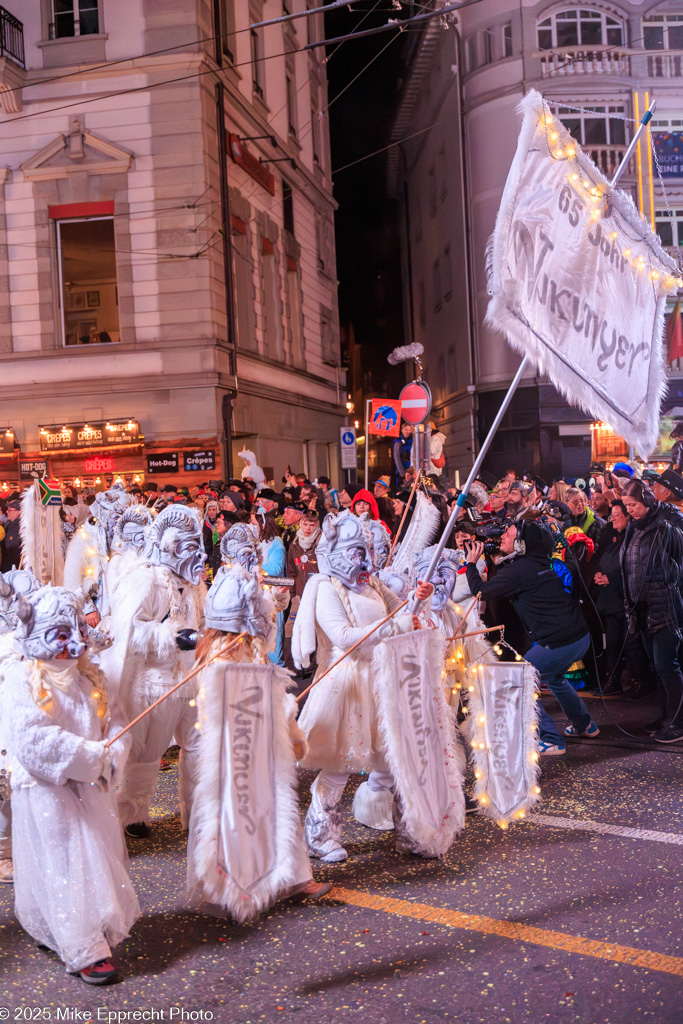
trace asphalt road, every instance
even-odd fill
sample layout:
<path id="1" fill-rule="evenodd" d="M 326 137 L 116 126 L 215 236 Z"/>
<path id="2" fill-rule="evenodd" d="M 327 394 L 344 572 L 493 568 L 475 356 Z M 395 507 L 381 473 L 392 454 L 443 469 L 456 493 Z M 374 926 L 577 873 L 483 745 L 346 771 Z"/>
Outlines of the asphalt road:
<path id="1" fill-rule="evenodd" d="M 596 719 L 605 727 L 598 740 L 573 743 L 564 758 L 543 758 L 543 801 L 535 815 L 507 830 L 473 815 L 446 859 L 440 863 L 395 854 L 391 834 L 377 834 L 354 824 L 349 814 L 352 792 L 345 799 L 349 862 L 315 872 L 337 883 L 330 897 L 318 904 L 281 904 L 255 925 L 241 927 L 189 911 L 185 902 L 185 841 L 177 814 L 177 767 L 162 775 L 155 810 L 156 823 L 152 841 L 130 841 L 131 870 L 144 912 L 130 939 L 115 952 L 124 979 L 117 985 L 97 990 L 67 976 L 55 956 L 38 951 L 12 917 L 12 886 L 0 886 L 0 1020 L 47 1019 L 33 1008 L 48 1010 L 50 1020 L 215 1020 L 225 1024 L 366 1022 L 370 1024 L 429 1024 L 443 1020 L 471 1024 L 574 1022 L 582 1024 L 679 1024 L 683 1019 L 683 955 L 681 878 L 683 858 L 683 747 L 632 746 L 608 720 L 608 713 L 630 728 L 649 715 L 648 707 L 609 700 L 608 709 L 594 701 Z M 312 775 L 302 775 L 302 799 Z"/>

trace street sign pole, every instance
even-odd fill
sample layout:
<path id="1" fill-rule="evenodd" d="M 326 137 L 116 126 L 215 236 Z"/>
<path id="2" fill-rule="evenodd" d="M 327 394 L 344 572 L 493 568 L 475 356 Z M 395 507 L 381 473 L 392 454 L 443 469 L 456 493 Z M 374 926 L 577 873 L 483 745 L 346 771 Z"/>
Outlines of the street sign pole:
<path id="1" fill-rule="evenodd" d="M 370 424 L 370 412 L 372 404 L 372 399 L 365 399 L 365 440 L 364 463 L 364 487 L 369 490 L 369 482 L 368 478 L 369 472 L 369 442 L 370 432 L 369 428 Z"/>

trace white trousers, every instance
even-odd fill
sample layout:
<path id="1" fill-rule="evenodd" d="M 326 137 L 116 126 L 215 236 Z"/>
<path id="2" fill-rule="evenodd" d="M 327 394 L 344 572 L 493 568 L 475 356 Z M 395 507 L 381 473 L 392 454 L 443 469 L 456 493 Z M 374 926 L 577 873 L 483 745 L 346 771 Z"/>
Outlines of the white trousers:
<path id="1" fill-rule="evenodd" d="M 195 725 L 197 714 L 196 708 L 189 706 L 188 700 L 175 700 L 171 698 L 162 704 L 132 729 L 133 741 L 122 784 L 118 792 L 117 803 L 122 825 L 140 822 L 150 825 L 150 802 L 156 786 L 160 758 L 176 736 L 181 748 L 179 789 L 181 820 L 183 828 L 188 828 L 192 798 L 197 781 L 200 737 Z M 134 718 L 141 709 L 130 709 Z"/>
<path id="2" fill-rule="evenodd" d="M 12 831 L 11 824 L 11 805 L 9 800 L 5 800 L 0 806 L 0 860 L 12 858 L 12 850 L 11 835 Z"/>

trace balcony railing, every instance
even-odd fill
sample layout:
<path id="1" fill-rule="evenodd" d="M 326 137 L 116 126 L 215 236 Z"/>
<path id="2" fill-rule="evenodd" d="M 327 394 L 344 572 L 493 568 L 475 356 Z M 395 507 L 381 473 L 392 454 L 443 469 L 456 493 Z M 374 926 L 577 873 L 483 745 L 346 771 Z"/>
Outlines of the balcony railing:
<path id="1" fill-rule="evenodd" d="M 607 178 L 611 179 L 623 160 L 627 147 L 622 145 L 593 145 L 587 144 L 581 147 L 590 157 Z M 635 173 L 635 162 L 632 157 L 625 173 L 630 174 Z"/>
<path id="2" fill-rule="evenodd" d="M 24 40 L 23 35 L 23 24 L 4 8 L 0 6 L 0 57 L 7 57 L 17 63 L 21 68 L 25 68 Z"/>
<path id="3" fill-rule="evenodd" d="M 549 51 L 542 51 L 533 56 L 540 58 L 542 77 L 573 76 L 594 75 L 592 74 L 629 76 L 631 72 L 630 57 L 627 51 L 606 46 L 588 49 L 584 47 L 564 47 Z"/>
<path id="4" fill-rule="evenodd" d="M 676 78 L 683 77 L 683 50 L 654 51 L 642 49 L 631 49 L 604 45 L 589 48 L 577 46 L 559 48 L 535 53 L 534 57 L 540 61 L 542 78 L 595 75 L 634 76 L 646 75 L 652 78 Z"/>
<path id="5" fill-rule="evenodd" d="M 671 256 L 676 263 L 678 267 L 683 267 L 683 246 L 664 246 L 663 248 L 667 254 Z"/>

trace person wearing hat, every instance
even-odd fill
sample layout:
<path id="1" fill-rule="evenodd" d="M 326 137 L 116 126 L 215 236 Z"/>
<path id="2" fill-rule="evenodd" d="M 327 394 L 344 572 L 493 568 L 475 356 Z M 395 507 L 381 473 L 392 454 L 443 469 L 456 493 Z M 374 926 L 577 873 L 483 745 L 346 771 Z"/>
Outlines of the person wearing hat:
<path id="1" fill-rule="evenodd" d="M 5 526 L 5 531 L 1 546 L 2 550 L 2 557 L 0 565 L 0 569 L 3 573 L 19 567 L 21 558 L 21 535 L 20 531 L 21 521 L 21 500 L 15 499 L 7 502 L 7 522 Z"/>
<path id="2" fill-rule="evenodd" d="M 652 482 L 652 490 L 658 501 L 667 503 L 675 506 L 683 512 L 683 477 L 672 469 L 666 469 L 662 474 L 654 478 Z"/>
<path id="3" fill-rule="evenodd" d="M 374 482 L 373 491 L 375 498 L 385 497 L 389 494 L 390 488 L 390 479 L 388 475 L 385 475 L 380 477 Z"/>
<path id="4" fill-rule="evenodd" d="M 243 511 L 245 508 L 245 499 L 242 493 L 237 490 L 230 489 L 223 492 L 220 497 L 219 504 L 220 511 L 230 512 L 234 513 Z"/>
<path id="5" fill-rule="evenodd" d="M 261 488 L 257 496 L 257 511 L 266 513 L 273 512 L 277 513 L 279 505 L 277 492 L 270 488 Z"/>
<path id="6" fill-rule="evenodd" d="M 282 514 L 283 532 L 282 539 L 287 552 L 298 531 L 304 514 L 308 511 L 307 505 L 302 502 L 298 501 L 286 506 Z"/>

